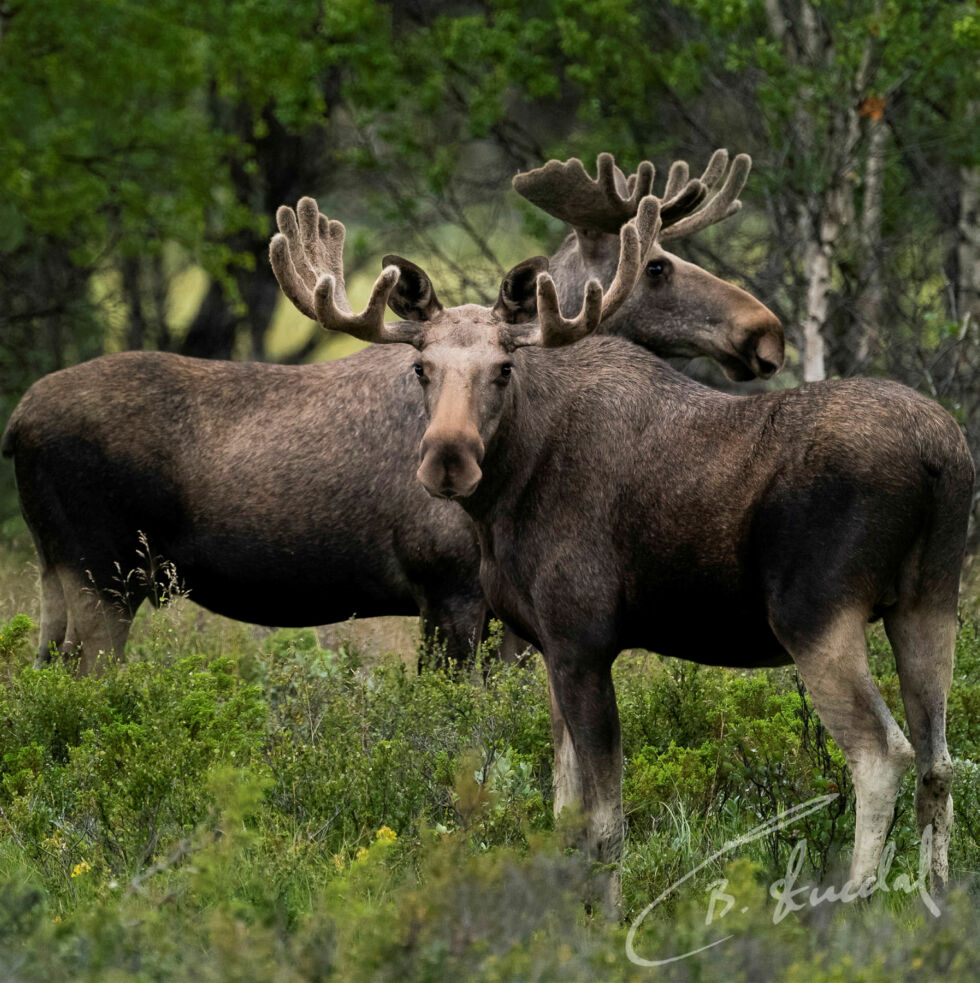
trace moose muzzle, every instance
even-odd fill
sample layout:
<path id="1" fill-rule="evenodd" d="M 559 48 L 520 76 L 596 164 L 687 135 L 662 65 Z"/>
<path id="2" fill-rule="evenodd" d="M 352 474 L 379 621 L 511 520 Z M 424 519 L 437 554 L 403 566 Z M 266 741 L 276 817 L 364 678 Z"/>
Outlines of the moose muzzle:
<path id="1" fill-rule="evenodd" d="M 450 499 L 465 498 L 473 493 L 482 479 L 481 465 L 485 449 L 478 433 L 444 434 L 427 432 L 420 445 L 420 465 L 416 475 L 431 496 Z"/>
<path id="2" fill-rule="evenodd" d="M 770 310 L 753 298 L 747 298 L 746 308 L 733 318 L 730 337 L 742 340 L 735 342 L 734 357 L 719 358 L 727 375 L 735 381 L 746 381 L 755 377 L 768 379 L 783 365 L 785 351 L 785 342 L 781 321 Z"/>
<path id="3" fill-rule="evenodd" d="M 750 355 L 750 366 L 757 376 L 761 378 L 770 378 L 783 364 L 785 353 L 785 345 L 782 324 L 776 316 L 767 310 L 767 317 L 763 318 L 761 328 L 755 335 L 754 351 Z"/>

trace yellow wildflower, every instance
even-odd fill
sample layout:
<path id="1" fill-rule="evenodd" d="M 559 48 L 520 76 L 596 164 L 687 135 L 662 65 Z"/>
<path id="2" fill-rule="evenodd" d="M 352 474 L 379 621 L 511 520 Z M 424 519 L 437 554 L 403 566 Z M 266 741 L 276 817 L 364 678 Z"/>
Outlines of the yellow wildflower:
<path id="1" fill-rule="evenodd" d="M 382 825 L 377 831 L 375 835 L 376 840 L 390 843 L 395 841 L 397 838 L 397 833 L 391 829 L 386 825 Z"/>
<path id="2" fill-rule="evenodd" d="M 91 868 L 87 861 L 82 861 L 74 866 L 71 872 L 71 878 L 73 879 L 84 874 L 89 872 Z"/>

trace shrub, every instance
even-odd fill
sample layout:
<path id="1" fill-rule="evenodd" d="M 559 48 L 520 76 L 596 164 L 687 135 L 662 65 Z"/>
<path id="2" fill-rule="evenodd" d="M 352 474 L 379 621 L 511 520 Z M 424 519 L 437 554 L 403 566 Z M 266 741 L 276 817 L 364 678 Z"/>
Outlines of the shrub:
<path id="1" fill-rule="evenodd" d="M 591 873 L 578 855 L 566 853 L 551 821 L 551 741 L 544 668 L 494 665 L 474 674 L 413 673 L 393 658 L 368 667 L 355 650 L 323 651 L 311 630 L 276 631 L 259 643 L 233 626 L 200 629 L 188 611 L 150 615 L 126 665 L 110 665 L 102 678 L 74 680 L 63 668 L 23 669 L 25 629 L 4 630 L 16 670 L 0 688 L 0 970 L 26 983 L 56 979 L 360 981 L 381 980 L 637 979 L 647 974 L 624 959 L 625 928 L 587 913 L 579 898 Z M 802 836 L 807 840 L 806 878 L 814 883 L 850 848 L 854 811 L 844 765 L 791 670 L 746 672 L 700 667 L 636 653 L 614 667 L 624 738 L 628 835 L 623 875 L 626 918 L 774 812 L 827 792 L 841 793 L 834 806 L 713 860 L 652 912 L 642 932 L 642 951 L 669 953 L 711 942 L 720 925 L 705 925 L 707 900 L 717 885 L 746 902 L 723 917 L 732 941 L 698 958 L 658 970 L 663 979 L 902 979 L 903 964 L 965 980 L 979 959 L 966 897 L 936 926 L 905 896 L 880 897 L 863 909 L 821 908 L 773 925 L 769 889 Z M 976 689 L 980 647 L 972 627 L 961 632 L 949 723 L 956 770 L 952 874 L 961 878 L 980 864 L 980 780 L 969 708 Z M 910 774 L 892 836 L 899 850 L 894 869 L 915 869 L 917 844 Z M 880 632 L 872 637 L 872 661 L 888 698 L 900 701 L 893 665 Z"/>

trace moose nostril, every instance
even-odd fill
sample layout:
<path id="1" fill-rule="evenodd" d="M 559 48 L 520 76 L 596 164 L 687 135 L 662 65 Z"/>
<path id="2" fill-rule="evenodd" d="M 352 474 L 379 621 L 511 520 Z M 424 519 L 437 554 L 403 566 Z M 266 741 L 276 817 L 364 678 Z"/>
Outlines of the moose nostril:
<path id="1" fill-rule="evenodd" d="M 461 435 L 455 432 L 447 436 L 439 432 L 427 434 L 421 443 L 421 458 L 417 476 L 430 495 L 442 498 L 452 498 L 465 497 L 472 493 L 482 478 L 480 466 L 484 452 L 484 446 L 478 435 Z"/>
<path id="2" fill-rule="evenodd" d="M 758 371 L 759 376 L 763 378 L 770 378 L 777 370 L 779 366 L 775 363 L 761 357 L 757 359 Z"/>

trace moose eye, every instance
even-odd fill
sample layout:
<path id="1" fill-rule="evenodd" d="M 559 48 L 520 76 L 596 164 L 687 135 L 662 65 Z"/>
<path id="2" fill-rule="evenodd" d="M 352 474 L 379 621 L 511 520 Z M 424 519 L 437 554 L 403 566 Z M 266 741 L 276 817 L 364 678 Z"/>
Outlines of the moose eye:
<path id="1" fill-rule="evenodd" d="M 646 267 L 646 274 L 650 277 L 654 279 L 663 277 L 667 273 L 669 268 L 667 263 L 661 260 L 651 260 Z"/>
<path id="2" fill-rule="evenodd" d="M 414 371 L 419 380 L 423 382 L 427 381 L 424 371 L 423 365 L 420 363 L 415 363 L 413 366 Z"/>
<path id="3" fill-rule="evenodd" d="M 511 375 L 513 365 L 509 363 L 506 363 L 501 366 L 500 374 L 503 379 L 508 379 Z"/>

